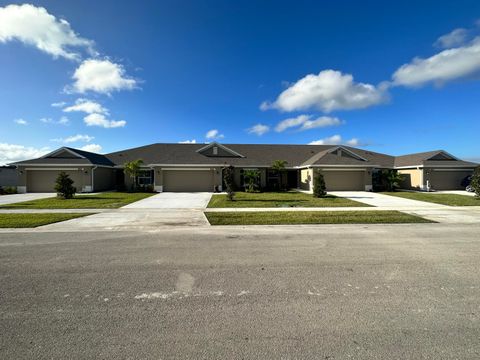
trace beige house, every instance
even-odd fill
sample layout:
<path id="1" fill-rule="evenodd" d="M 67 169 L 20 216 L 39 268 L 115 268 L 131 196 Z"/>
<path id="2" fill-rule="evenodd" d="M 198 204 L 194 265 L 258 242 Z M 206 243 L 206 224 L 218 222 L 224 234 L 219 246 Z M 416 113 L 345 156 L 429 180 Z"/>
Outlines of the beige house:
<path id="1" fill-rule="evenodd" d="M 124 175 L 123 166 L 128 161 L 142 159 L 144 164 L 141 174 L 135 180 L 138 186 L 150 186 L 156 191 L 182 192 L 221 191 L 224 187 L 222 174 L 225 167 L 233 165 L 235 183 L 238 188 L 244 187 L 244 171 L 251 169 L 257 170 L 258 174 L 257 184 L 259 188 L 277 188 L 281 182 L 289 187 L 312 191 L 316 172 L 323 174 L 328 191 L 350 190 L 371 191 L 375 186 L 375 174 L 386 169 L 396 169 L 405 175 L 404 187 L 423 190 L 460 189 L 462 180 L 472 172 L 476 164 L 463 161 L 443 151 L 415 154 L 397 157 L 345 146 L 329 145 L 280 145 L 258 144 L 221 144 L 214 142 L 209 144 L 172 144 L 160 143 L 124 150 L 102 155 L 66 147 L 61 148 L 40 158 L 23 161 L 12 164 L 18 169 L 18 192 L 51 192 L 59 172 L 64 171 L 69 174 L 79 192 L 88 192 L 115 189 L 130 188 L 133 180 Z M 270 169 L 274 160 L 285 160 L 287 165 L 284 172 L 280 174 Z"/>

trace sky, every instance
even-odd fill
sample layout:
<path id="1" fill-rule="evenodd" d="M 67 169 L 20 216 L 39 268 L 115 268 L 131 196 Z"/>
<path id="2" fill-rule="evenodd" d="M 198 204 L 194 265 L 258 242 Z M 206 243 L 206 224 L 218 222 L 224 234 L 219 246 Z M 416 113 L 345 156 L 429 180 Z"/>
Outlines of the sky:
<path id="1" fill-rule="evenodd" d="M 37 157 L 63 146 L 103 153 L 160 142 L 303 144 L 343 144 L 394 155 L 442 149 L 464 159 L 480 161 L 480 1 L 474 1 L 227 1 L 109 1 L 66 1 L 0 2 L 0 164 Z"/>

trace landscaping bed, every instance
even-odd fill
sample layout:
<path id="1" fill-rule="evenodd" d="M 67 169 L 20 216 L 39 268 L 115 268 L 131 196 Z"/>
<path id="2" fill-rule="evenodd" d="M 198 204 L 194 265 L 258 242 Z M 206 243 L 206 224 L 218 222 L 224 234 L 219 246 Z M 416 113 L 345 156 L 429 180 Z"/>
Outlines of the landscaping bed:
<path id="1" fill-rule="evenodd" d="M 86 213 L 71 213 L 67 214 L 51 213 L 23 213 L 21 214 L 0 214 L 0 228 L 34 228 L 40 226 L 49 224 L 68 220 L 86 216 L 92 214 Z"/>
<path id="2" fill-rule="evenodd" d="M 395 196 L 408 199 L 421 201 L 434 203 L 451 206 L 480 206 L 480 198 L 466 195 L 452 194 L 437 194 L 429 192 L 402 192 L 382 192 L 382 194 L 388 195 Z"/>
<path id="3" fill-rule="evenodd" d="M 211 225 L 278 225 L 311 224 L 383 224 L 406 223 L 431 223 L 434 222 L 414 215 L 407 214 L 397 211 L 282 211 L 260 212 L 257 211 L 253 212 L 204 212 Z"/>
<path id="4" fill-rule="evenodd" d="M 138 193 L 116 192 L 109 192 L 92 195 L 77 195 L 72 199 L 65 200 L 56 197 L 41 199 L 10 204 L 0 206 L 1 209 L 93 209 L 118 208 L 154 195 L 153 193 Z"/>
<path id="5" fill-rule="evenodd" d="M 276 207 L 369 207 L 370 205 L 343 198 L 328 195 L 323 198 L 317 198 L 312 195 L 295 191 L 289 191 L 287 192 L 276 192 L 254 193 L 239 192 L 235 194 L 234 201 L 229 201 L 226 195 L 213 195 L 208 205 L 209 208 L 247 208 Z"/>

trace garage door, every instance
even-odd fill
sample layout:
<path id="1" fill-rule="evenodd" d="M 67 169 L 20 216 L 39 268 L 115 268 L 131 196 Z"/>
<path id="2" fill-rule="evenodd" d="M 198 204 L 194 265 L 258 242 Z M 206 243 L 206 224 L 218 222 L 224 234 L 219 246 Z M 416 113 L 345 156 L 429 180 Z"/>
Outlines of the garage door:
<path id="1" fill-rule="evenodd" d="M 324 176 L 327 191 L 365 191 L 365 171 L 323 171 L 322 173 Z"/>
<path id="2" fill-rule="evenodd" d="M 27 192 L 55 192 L 54 188 L 56 179 L 61 170 L 27 170 Z M 82 181 L 83 173 L 84 172 L 76 170 L 78 171 L 65 171 L 70 177 L 74 182 L 73 186 L 77 187 L 77 191 L 81 191 L 84 185 Z"/>
<path id="3" fill-rule="evenodd" d="M 163 170 L 163 190 L 173 192 L 213 192 L 213 170 Z"/>
<path id="4" fill-rule="evenodd" d="M 461 185 L 463 179 L 468 176 L 472 174 L 472 171 L 444 171 L 432 170 L 430 177 L 430 186 L 435 190 L 455 190 L 464 189 Z"/>

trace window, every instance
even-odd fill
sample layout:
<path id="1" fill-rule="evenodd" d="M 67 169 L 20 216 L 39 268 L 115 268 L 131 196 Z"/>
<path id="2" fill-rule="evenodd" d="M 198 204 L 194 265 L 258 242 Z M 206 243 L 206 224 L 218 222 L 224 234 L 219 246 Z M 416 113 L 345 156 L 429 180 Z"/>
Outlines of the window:
<path id="1" fill-rule="evenodd" d="M 218 155 L 218 148 L 219 147 L 215 146 L 213 148 L 213 155 Z"/>
<path id="2" fill-rule="evenodd" d="M 141 171 L 140 171 L 138 176 L 137 177 L 137 184 L 141 186 L 150 185 L 154 184 L 153 183 L 153 171 L 151 170 L 143 170 Z"/>

